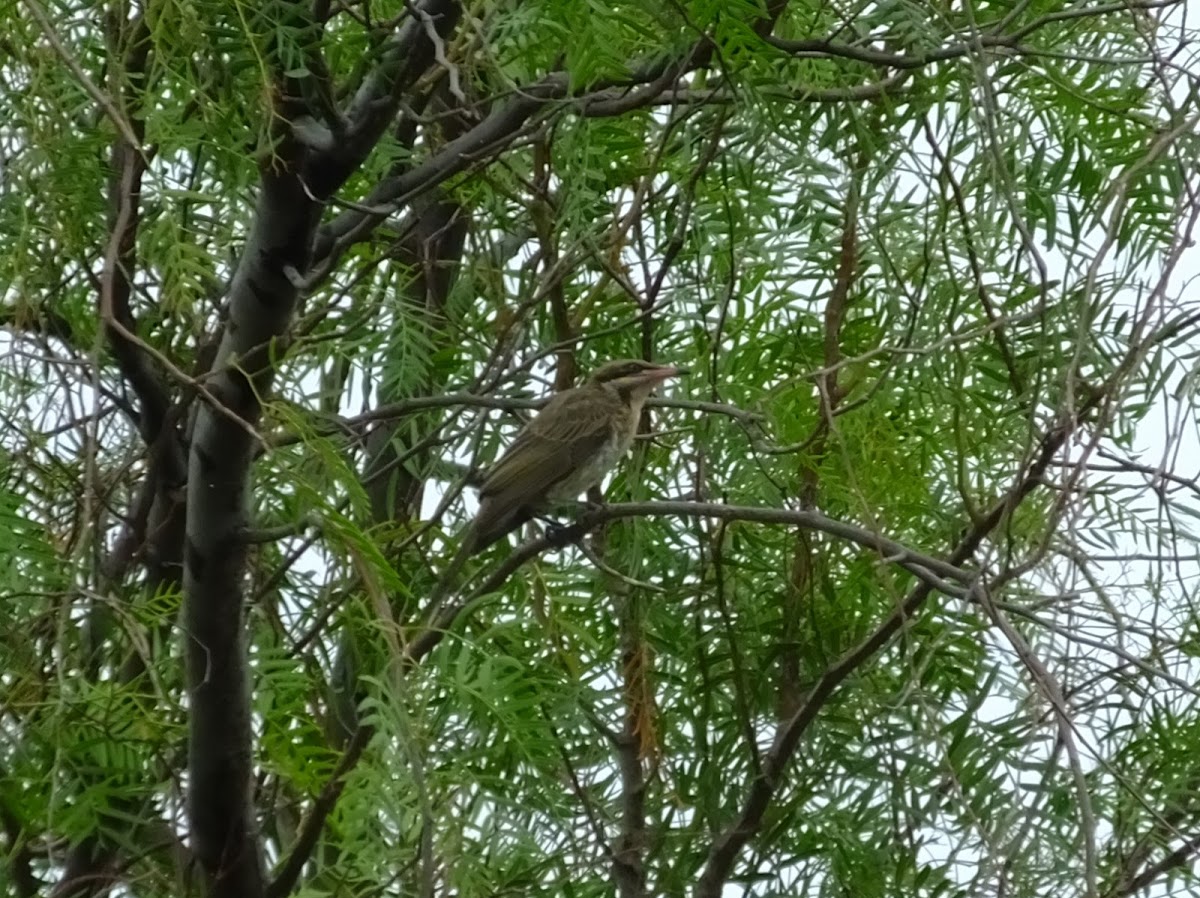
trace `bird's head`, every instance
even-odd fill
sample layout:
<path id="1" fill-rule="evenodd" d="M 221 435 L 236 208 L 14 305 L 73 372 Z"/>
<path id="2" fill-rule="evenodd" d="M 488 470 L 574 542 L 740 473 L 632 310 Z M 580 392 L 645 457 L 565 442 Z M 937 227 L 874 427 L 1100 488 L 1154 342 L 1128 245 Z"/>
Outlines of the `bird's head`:
<path id="1" fill-rule="evenodd" d="M 605 363 L 594 370 L 588 379 L 588 383 L 601 385 L 614 390 L 623 396 L 644 400 L 663 380 L 686 373 L 686 369 L 673 366 L 658 364 L 637 359 L 617 359 Z"/>

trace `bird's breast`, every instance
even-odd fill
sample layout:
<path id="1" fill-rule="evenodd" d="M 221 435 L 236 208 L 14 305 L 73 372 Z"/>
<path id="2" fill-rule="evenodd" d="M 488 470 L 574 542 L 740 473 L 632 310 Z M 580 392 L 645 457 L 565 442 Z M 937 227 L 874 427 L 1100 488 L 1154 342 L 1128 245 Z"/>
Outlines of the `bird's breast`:
<path id="1" fill-rule="evenodd" d="M 574 499 L 592 487 L 598 485 L 627 452 L 631 444 L 633 435 L 632 429 L 614 428 L 609 438 L 598 447 L 590 456 L 583 460 L 569 476 L 559 483 L 547 493 L 548 498 L 557 501 L 564 501 Z"/>

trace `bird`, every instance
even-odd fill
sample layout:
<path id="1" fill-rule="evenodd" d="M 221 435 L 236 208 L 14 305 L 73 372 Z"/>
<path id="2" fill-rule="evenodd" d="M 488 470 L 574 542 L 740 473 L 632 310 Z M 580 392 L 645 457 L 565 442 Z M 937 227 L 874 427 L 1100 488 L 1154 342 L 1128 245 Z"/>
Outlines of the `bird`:
<path id="1" fill-rule="evenodd" d="M 635 359 L 615 359 L 598 366 L 582 385 L 556 394 L 521 430 L 512 444 L 485 476 L 479 488 L 479 508 L 465 536 L 462 551 L 470 555 L 478 553 L 530 520 L 552 503 L 572 500 L 599 483 L 628 451 L 635 437 L 646 398 L 665 380 L 686 373 L 686 369 Z"/>
<path id="2" fill-rule="evenodd" d="M 445 598 L 468 559 L 511 533 L 555 502 L 571 500 L 601 482 L 605 476 L 628 451 L 635 437 L 646 398 L 666 379 L 687 373 L 687 369 L 635 359 L 615 359 L 597 367 L 583 385 L 557 393 L 519 432 L 513 443 L 483 478 L 479 488 L 480 504 L 459 548 L 431 594 L 426 614 L 435 621 Z"/>

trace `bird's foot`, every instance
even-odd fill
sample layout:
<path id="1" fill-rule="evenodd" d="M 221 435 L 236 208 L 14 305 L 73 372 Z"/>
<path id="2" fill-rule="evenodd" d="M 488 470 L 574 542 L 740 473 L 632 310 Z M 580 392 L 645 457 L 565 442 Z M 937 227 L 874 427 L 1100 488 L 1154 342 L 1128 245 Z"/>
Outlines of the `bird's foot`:
<path id="1" fill-rule="evenodd" d="M 575 504 L 576 514 L 576 519 L 567 523 L 542 515 L 536 518 L 543 527 L 546 538 L 553 546 L 560 546 L 579 541 L 589 528 L 581 523 L 580 518 L 607 506 L 603 501 L 587 499 Z"/>
<path id="2" fill-rule="evenodd" d="M 555 523 L 547 526 L 545 530 L 545 535 L 551 546 L 558 548 L 571 544 L 576 544 L 581 542 L 586 532 L 586 528 L 581 527 L 578 523 L 563 524 Z"/>
<path id="3" fill-rule="evenodd" d="M 542 525 L 546 539 L 553 545 L 560 546 L 570 542 L 570 525 L 563 523 L 559 520 L 543 514 L 535 515 L 535 520 Z"/>
<path id="4" fill-rule="evenodd" d="M 556 528 L 560 528 L 563 526 L 558 519 L 545 515 L 540 514 L 534 516 L 533 520 L 537 521 L 540 524 L 548 531 Z"/>

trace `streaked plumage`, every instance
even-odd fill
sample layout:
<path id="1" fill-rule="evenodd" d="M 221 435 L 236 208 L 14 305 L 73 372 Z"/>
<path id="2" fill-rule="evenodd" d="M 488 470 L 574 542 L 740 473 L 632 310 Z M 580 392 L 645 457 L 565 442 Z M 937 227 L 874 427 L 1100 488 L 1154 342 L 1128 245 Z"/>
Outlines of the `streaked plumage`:
<path id="1" fill-rule="evenodd" d="M 558 394 L 521 430 L 513 444 L 489 472 L 480 488 L 480 507 L 467 536 L 467 550 L 474 554 L 528 521 L 549 502 L 571 500 L 598 483 L 627 452 L 635 436 L 643 404 L 655 387 L 664 379 L 684 372 L 680 369 L 628 358 L 600 365 L 584 385 Z"/>

